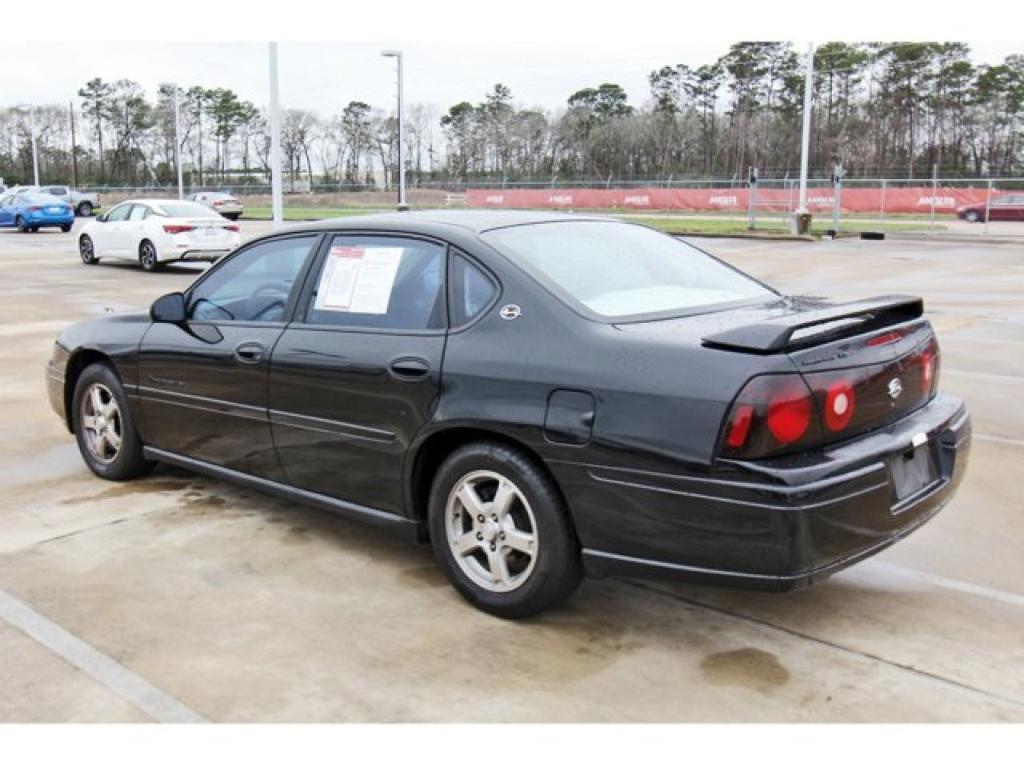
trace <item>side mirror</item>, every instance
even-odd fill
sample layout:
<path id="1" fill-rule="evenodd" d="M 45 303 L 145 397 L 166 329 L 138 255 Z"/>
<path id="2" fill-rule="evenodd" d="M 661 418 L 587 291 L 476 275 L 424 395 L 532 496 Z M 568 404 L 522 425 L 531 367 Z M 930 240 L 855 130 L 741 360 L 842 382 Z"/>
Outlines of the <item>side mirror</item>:
<path id="1" fill-rule="evenodd" d="M 97 215 L 94 220 L 97 222 L 102 223 L 107 221 L 107 214 L 103 214 Z"/>
<path id="2" fill-rule="evenodd" d="M 180 292 L 173 292 L 160 297 L 151 305 L 150 314 L 152 321 L 157 322 L 179 324 L 186 320 L 186 309 L 184 295 Z"/>

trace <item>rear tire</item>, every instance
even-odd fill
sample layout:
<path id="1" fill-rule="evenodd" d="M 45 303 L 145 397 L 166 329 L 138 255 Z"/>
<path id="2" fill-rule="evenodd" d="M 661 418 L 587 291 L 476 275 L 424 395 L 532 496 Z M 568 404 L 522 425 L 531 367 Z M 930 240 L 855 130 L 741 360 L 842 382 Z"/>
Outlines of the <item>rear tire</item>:
<path id="1" fill-rule="evenodd" d="M 579 545 L 560 494 L 552 479 L 521 450 L 495 442 L 475 442 L 457 449 L 444 461 L 434 478 L 429 501 L 429 523 L 431 540 L 435 555 L 454 586 L 464 598 L 479 609 L 499 617 L 512 619 L 528 617 L 565 600 L 575 589 L 583 576 Z"/>
<path id="2" fill-rule="evenodd" d="M 232 214 L 225 215 L 225 216 L 228 220 L 235 221 L 236 221 L 240 218 L 242 214 L 240 213 L 234 213 Z"/>
<path id="3" fill-rule="evenodd" d="M 965 214 L 965 220 L 971 223 L 976 223 L 980 221 L 981 217 L 977 211 L 971 210 Z"/>
<path id="4" fill-rule="evenodd" d="M 88 265 L 92 265 L 100 261 L 95 255 L 94 245 L 91 239 L 88 235 L 82 235 L 79 240 L 79 248 L 80 256 L 84 264 Z"/>
<path id="5" fill-rule="evenodd" d="M 69 233 L 72 229 L 72 225 L 68 224 L 65 224 L 60 227 L 62 232 L 65 233 Z"/>
<path id="6" fill-rule="evenodd" d="M 93 207 L 91 203 L 82 201 L 78 206 L 76 210 L 77 214 L 82 217 L 90 217 L 93 213 Z"/>
<path id="7" fill-rule="evenodd" d="M 144 458 L 142 445 L 118 377 L 106 363 L 94 363 L 86 368 L 77 380 L 72 401 L 74 429 L 79 449 L 86 464 L 95 475 L 108 480 L 123 481 L 138 477 L 148 472 L 154 464 Z"/>
<path id="8" fill-rule="evenodd" d="M 162 265 L 158 259 L 156 248 L 149 240 L 144 240 L 140 243 L 139 252 L 139 257 L 140 263 L 145 271 L 150 272 L 158 270 Z"/>
<path id="9" fill-rule="evenodd" d="M 18 231 L 22 233 L 27 233 L 31 231 L 31 227 L 27 224 L 23 217 L 19 215 L 15 219 L 15 225 Z"/>

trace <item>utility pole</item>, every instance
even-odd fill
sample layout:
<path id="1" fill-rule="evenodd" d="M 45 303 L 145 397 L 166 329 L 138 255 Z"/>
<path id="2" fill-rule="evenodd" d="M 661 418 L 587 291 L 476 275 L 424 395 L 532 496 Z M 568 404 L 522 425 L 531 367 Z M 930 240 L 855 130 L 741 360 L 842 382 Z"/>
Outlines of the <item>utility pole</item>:
<path id="1" fill-rule="evenodd" d="M 178 196 L 179 200 L 183 200 L 183 171 L 181 161 L 180 118 L 180 107 L 179 88 L 177 84 L 174 85 L 174 125 L 175 147 L 174 156 L 177 176 L 178 190 Z"/>
<path id="2" fill-rule="evenodd" d="M 78 172 L 75 115 L 73 102 L 69 102 L 70 123 L 72 148 L 71 156 L 72 162 L 72 187 L 78 188 Z"/>
<path id="3" fill-rule="evenodd" d="M 807 206 L 807 187 L 809 160 L 813 80 L 814 54 L 814 43 L 808 43 L 805 74 L 800 175 L 798 208 L 796 212 L 798 219 L 796 227 L 798 233 L 806 233 L 810 226 L 810 218 Z"/>
<path id="4" fill-rule="evenodd" d="M 392 57 L 397 59 L 397 97 L 398 157 L 399 175 L 398 202 L 397 209 L 401 211 L 408 210 L 405 194 L 405 167 L 403 154 L 404 134 L 403 103 L 403 55 L 401 51 L 393 50 L 386 50 L 380 54 L 385 57 Z"/>
<path id="5" fill-rule="evenodd" d="M 272 197 L 272 229 L 279 229 L 283 224 L 283 211 L 281 165 L 280 126 L 280 112 L 278 78 L 278 66 L 277 43 L 271 42 L 269 46 L 270 108 L 271 142 L 271 152 L 270 156 Z"/>

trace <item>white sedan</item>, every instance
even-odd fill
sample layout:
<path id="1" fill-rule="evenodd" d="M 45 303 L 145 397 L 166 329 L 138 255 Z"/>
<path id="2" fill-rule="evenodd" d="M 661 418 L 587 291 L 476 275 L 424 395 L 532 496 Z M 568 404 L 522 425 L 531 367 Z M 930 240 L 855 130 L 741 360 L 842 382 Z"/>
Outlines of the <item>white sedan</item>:
<path id="1" fill-rule="evenodd" d="M 146 271 L 151 271 L 170 261 L 215 261 L 238 246 L 240 242 L 239 225 L 231 222 L 201 204 L 189 201 L 158 199 L 140 199 L 123 202 L 84 226 L 79 236 L 79 251 L 84 264 L 93 264 L 102 258 L 116 258 L 137 261 Z"/>

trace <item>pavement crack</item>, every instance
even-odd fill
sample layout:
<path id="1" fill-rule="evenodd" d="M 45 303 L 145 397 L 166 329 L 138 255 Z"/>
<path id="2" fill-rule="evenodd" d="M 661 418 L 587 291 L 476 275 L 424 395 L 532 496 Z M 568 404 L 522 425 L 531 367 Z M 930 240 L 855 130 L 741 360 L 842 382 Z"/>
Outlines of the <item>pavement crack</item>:
<path id="1" fill-rule="evenodd" d="M 768 620 L 680 595 L 649 584 L 632 580 L 623 580 L 627 585 L 735 619 L 749 622 L 781 632 L 791 636 L 813 642 L 828 648 L 869 660 L 937 682 L 949 685 L 984 697 L 1024 708 L 1024 701 L 976 687 L 970 684 L 910 665 L 892 660 L 870 652 L 858 649 L 774 623 Z"/>

